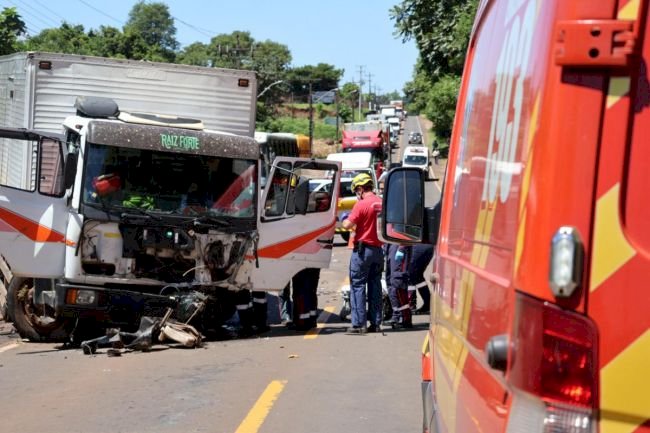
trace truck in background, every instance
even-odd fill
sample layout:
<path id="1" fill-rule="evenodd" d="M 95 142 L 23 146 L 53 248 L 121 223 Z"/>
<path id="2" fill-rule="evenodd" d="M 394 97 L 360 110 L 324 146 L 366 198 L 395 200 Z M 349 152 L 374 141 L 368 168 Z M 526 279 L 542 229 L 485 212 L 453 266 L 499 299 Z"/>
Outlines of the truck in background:
<path id="1" fill-rule="evenodd" d="M 405 120 L 404 104 L 402 100 L 390 100 L 390 105 L 394 106 L 396 111 L 395 110 L 395 115 L 400 118 L 401 122 Z"/>
<path id="2" fill-rule="evenodd" d="M 182 306 L 200 297 L 207 305 L 200 317 L 201 327 L 215 329 L 234 312 L 239 290 L 278 291 L 301 269 L 327 267 L 331 253 L 338 191 L 316 197 L 309 193 L 309 180 L 327 178 L 338 184 L 341 169 L 338 163 L 301 158 L 276 158 L 269 174 L 269 187 L 261 190 L 263 159 L 248 127 L 254 123 L 256 79 L 253 72 L 191 67 L 199 75 L 208 75 L 212 86 L 197 93 L 222 95 L 208 110 L 208 102 L 184 97 L 190 77 L 180 77 L 164 92 L 149 92 L 165 77 L 172 78 L 177 65 L 145 64 L 143 73 L 136 64 L 105 59 L 109 69 L 102 67 L 102 59 L 71 56 L 30 55 L 0 57 L 0 68 L 11 62 L 16 74 L 22 70 L 14 65 L 20 57 L 29 80 L 15 81 L 0 106 L 21 128 L 0 128 L 0 269 L 8 291 L 9 312 L 22 336 L 36 340 L 65 340 L 75 325 L 86 318 L 106 326 L 136 327 L 140 316 L 159 314 L 161 308 Z M 196 101 L 209 114 L 234 104 L 248 109 L 229 111 L 234 124 L 226 128 L 246 135 L 210 130 L 199 120 L 171 115 L 169 106 L 187 110 Z M 159 106 L 167 111 L 163 115 L 125 111 L 111 99 L 86 96 L 76 99 L 74 115 L 66 117 L 69 100 L 77 85 L 84 94 L 121 94 L 133 108 L 139 105 L 133 94 L 144 94 L 142 107 Z M 31 124 L 50 130 L 49 119 L 61 119 L 63 135 L 23 128 Z M 113 76 L 123 77 L 127 90 L 120 89 Z M 87 71 L 99 74 L 111 70 L 105 81 Z"/>
<path id="3" fill-rule="evenodd" d="M 437 207 L 424 207 L 424 175 L 417 169 L 394 169 L 386 178 L 381 231 L 387 240 L 399 243 L 438 242 L 432 280 L 430 328 L 422 349 L 423 432 L 516 433 L 568 432 L 579 433 L 650 432 L 650 405 L 647 393 L 650 382 L 650 299 L 646 283 L 650 275 L 650 207 L 647 200 L 650 123 L 647 70 L 650 60 L 649 1 L 482 0 L 479 5 L 470 41 L 459 95 L 442 198 Z"/>
<path id="4" fill-rule="evenodd" d="M 379 114 L 385 119 L 395 116 L 395 108 L 394 106 L 389 104 L 384 104 L 386 105 L 380 105 L 380 107 Z"/>
<path id="5" fill-rule="evenodd" d="M 371 176 L 376 191 L 378 191 L 378 179 L 375 174 L 375 170 L 372 162 L 373 158 L 371 152 L 347 152 L 343 153 L 332 153 L 327 156 L 327 161 L 336 161 L 341 163 L 341 174 L 340 181 L 337 188 L 333 188 L 339 191 L 337 206 L 336 233 L 340 235 L 346 242 L 349 241 L 350 232 L 342 227 L 342 223 L 352 209 L 357 200 L 356 194 L 351 189 L 351 184 L 354 177 L 359 174 L 366 173 Z"/>
<path id="6" fill-rule="evenodd" d="M 342 142 L 342 152 L 369 152 L 372 156 L 372 165 L 375 169 L 375 174 L 378 179 L 385 169 L 385 162 L 390 151 L 390 141 L 388 128 L 381 121 L 368 121 L 364 122 L 345 123 L 343 127 Z"/>

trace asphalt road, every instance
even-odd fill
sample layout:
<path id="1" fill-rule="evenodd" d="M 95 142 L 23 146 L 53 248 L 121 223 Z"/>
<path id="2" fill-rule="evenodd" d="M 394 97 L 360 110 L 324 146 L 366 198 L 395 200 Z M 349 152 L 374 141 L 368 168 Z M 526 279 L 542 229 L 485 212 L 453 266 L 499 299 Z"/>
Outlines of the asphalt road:
<path id="1" fill-rule="evenodd" d="M 180 349 L 161 346 L 150 352 L 130 352 L 118 357 L 108 357 L 105 349 L 92 356 L 84 355 L 80 349 L 63 350 L 52 344 L 26 342 L 5 334 L 9 327 L 0 321 L 0 432 L 215 432 L 234 433 L 277 432 L 343 432 L 350 433 L 415 432 L 421 430 L 420 375 L 421 347 L 428 325 L 428 316 L 415 316 L 415 329 L 354 336 L 344 334 L 349 323 L 341 321 L 337 314 L 341 306 L 340 287 L 346 283 L 350 250 L 337 236 L 330 269 L 322 270 L 319 288 L 320 326 L 308 334 L 291 331 L 278 324 L 261 337 L 208 343 L 202 349 Z M 405 133 L 415 126 L 410 117 Z M 443 165 L 434 169 L 442 173 Z"/>

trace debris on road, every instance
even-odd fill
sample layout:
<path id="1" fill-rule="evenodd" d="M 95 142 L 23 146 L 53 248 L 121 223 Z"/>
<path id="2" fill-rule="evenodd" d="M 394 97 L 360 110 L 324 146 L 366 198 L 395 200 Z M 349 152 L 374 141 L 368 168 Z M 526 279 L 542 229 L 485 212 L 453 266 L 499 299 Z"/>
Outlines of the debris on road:
<path id="1" fill-rule="evenodd" d="M 164 342 L 169 341 L 178 343 L 187 348 L 201 347 L 202 341 L 200 333 L 192 326 L 186 323 L 180 323 L 170 319 L 173 310 L 170 308 L 162 318 L 142 317 L 138 331 L 133 333 L 121 331 L 117 328 L 107 329 L 106 335 L 93 339 L 84 341 L 80 344 L 84 354 L 88 355 L 95 354 L 98 348 L 105 347 L 111 347 L 107 352 L 107 356 L 121 356 L 123 350 L 134 351 L 138 350 L 145 352 L 150 350 L 155 344 L 169 344 Z"/>

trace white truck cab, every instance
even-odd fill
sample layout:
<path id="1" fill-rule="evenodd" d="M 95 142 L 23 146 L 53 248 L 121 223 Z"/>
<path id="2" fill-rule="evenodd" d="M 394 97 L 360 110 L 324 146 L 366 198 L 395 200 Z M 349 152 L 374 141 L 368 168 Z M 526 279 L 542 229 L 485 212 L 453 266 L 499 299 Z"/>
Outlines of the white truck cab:
<path id="1" fill-rule="evenodd" d="M 177 306 L 188 293 L 201 292 L 217 307 L 208 309 L 215 326 L 235 313 L 232 293 L 240 290 L 279 291 L 302 269 L 328 267 L 331 256 L 338 191 L 310 195 L 309 180 L 324 177 L 338 185 L 341 171 L 339 162 L 287 157 L 276 157 L 269 173 L 267 187 L 260 191 L 262 164 L 258 142 L 248 137 L 204 129 L 200 120 L 120 111 L 116 103 L 106 98 L 85 97 L 77 99 L 77 114 L 64 120 L 65 139 L 22 129 L 0 128 L 0 162 L 10 161 L 13 155 L 33 154 L 19 176 L 0 178 L 0 261 L 14 274 L 8 296 L 20 334 L 33 340 L 60 339 L 68 333 L 71 320 L 88 317 L 107 326 L 132 326 L 136 317 L 155 314 L 162 308 Z"/>

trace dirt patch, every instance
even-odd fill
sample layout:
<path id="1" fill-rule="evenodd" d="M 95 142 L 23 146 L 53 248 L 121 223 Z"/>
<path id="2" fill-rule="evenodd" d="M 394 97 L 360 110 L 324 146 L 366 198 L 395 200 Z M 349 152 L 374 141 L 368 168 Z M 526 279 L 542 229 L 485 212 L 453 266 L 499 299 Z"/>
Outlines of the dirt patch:
<path id="1" fill-rule="evenodd" d="M 314 158 L 320 158 L 324 159 L 330 154 L 339 152 L 339 148 L 340 146 L 336 144 L 333 140 L 319 140 L 313 140 L 313 154 Z"/>

